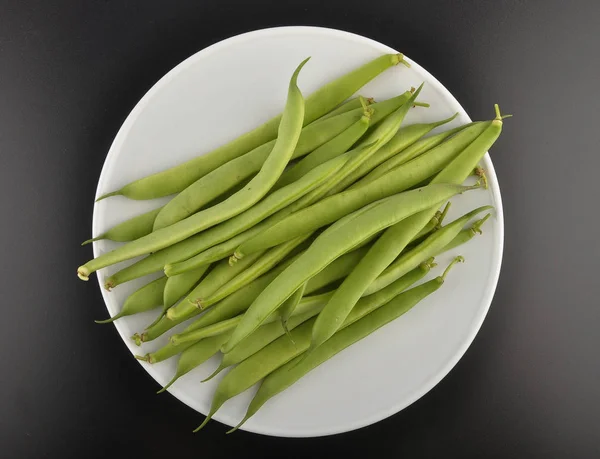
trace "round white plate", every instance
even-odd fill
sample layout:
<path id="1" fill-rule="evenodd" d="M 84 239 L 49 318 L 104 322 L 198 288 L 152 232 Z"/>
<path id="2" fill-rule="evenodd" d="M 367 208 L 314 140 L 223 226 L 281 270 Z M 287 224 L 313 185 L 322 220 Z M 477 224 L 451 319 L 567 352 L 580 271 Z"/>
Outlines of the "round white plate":
<path id="1" fill-rule="evenodd" d="M 355 429 L 377 422 L 405 408 L 433 388 L 459 360 L 476 335 L 489 308 L 499 276 L 503 244 L 503 215 L 498 182 L 490 159 L 487 155 L 483 162 L 490 186 L 488 191 L 472 191 L 455 198 L 447 222 L 480 205 L 493 204 L 497 210 L 484 227 L 484 233 L 458 249 L 437 258 L 440 265 L 430 276 L 437 275 L 453 256 L 461 253 L 467 261 L 454 269 L 443 288 L 403 316 L 325 363 L 268 403 L 243 426 L 245 430 L 271 435 L 297 437 L 328 435 Z M 306 96 L 323 84 L 382 54 L 397 51 L 367 38 L 341 31 L 311 27 L 284 27 L 246 33 L 220 42 L 195 54 L 168 73 L 141 99 L 123 124 L 110 149 L 98 183 L 97 196 L 116 189 L 133 180 L 164 169 L 211 150 L 268 119 L 282 110 L 290 77 L 295 67 L 308 56 L 313 57 L 300 73 L 299 86 Z M 438 120 L 458 112 L 460 117 L 443 129 L 469 122 L 470 118 L 448 90 L 423 68 L 410 59 L 411 69 L 399 65 L 387 71 L 360 90 L 360 94 L 382 100 L 426 82 L 419 99 L 431 103 L 431 108 L 412 108 L 404 124 Z M 218 378 L 203 384 L 199 382 L 216 368 L 219 359 L 214 358 L 176 382 L 169 392 L 200 413 L 207 414 Z M 166 199 L 143 202 L 114 197 L 94 204 L 93 233 L 97 235 L 114 225 L 165 203 Z M 167 337 L 137 347 L 129 337 L 140 331 L 157 315 L 155 311 L 118 320 L 115 325 L 132 354 L 144 354 L 163 346 Z M 102 293 L 110 315 L 115 315 L 128 295 L 157 275 L 131 282 L 108 292 L 102 288 L 104 278 L 129 263 L 123 263 L 98 272 Z M 227 402 L 213 418 L 232 427 L 241 419 L 255 388 Z M 174 374 L 176 358 L 158 364 L 140 363 L 161 386 Z M 94 256 L 116 247 L 115 243 L 101 241 L 94 244 Z M 489 100 L 489 117 L 493 119 L 493 100 Z"/>

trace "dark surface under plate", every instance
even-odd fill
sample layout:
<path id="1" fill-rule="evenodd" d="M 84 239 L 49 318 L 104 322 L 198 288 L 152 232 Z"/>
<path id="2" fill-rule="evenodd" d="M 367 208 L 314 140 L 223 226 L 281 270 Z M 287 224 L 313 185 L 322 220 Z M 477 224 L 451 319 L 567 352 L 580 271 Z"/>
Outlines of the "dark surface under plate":
<path id="1" fill-rule="evenodd" d="M 600 112 L 598 52 L 600 3 L 596 1 L 312 1 L 47 1 L 0 1 L 0 285 L 2 308 L 0 327 L 0 455 L 7 458 L 74 457 L 184 458 L 193 457 L 319 457 L 321 453 L 346 457 L 543 458 L 600 458 L 600 302 L 598 295 L 599 225 L 597 174 L 600 170 L 597 117 Z M 225 437 L 226 427 L 214 421 L 198 436 L 190 432 L 203 418 L 169 395 L 155 396 L 157 386 L 126 349 L 113 326 L 95 326 L 93 319 L 107 315 L 97 284 L 77 281 L 74 269 L 91 255 L 91 249 L 77 246 L 90 232 L 93 196 L 100 170 L 113 137 L 136 102 L 159 78 L 185 58 L 216 41 L 247 31 L 278 25 L 319 25 L 355 32 L 399 49 L 428 69 L 455 95 L 473 119 L 489 117 L 492 104 L 499 101 L 504 112 L 513 114 L 492 153 L 504 199 L 506 222 L 505 256 L 497 292 L 485 324 L 462 360 L 433 391 L 397 415 L 360 431 L 318 439 L 280 439 L 241 432 Z"/>

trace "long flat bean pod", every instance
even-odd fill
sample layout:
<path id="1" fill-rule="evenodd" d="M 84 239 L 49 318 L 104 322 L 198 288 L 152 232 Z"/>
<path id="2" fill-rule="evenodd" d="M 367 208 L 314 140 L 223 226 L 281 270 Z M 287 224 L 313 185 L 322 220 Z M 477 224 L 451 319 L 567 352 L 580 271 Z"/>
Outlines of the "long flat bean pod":
<path id="1" fill-rule="evenodd" d="M 279 129 L 279 135 L 271 153 L 263 165 L 259 173 L 250 181 L 246 187 L 221 203 L 191 216 L 168 227 L 163 228 L 114 250 L 101 255 L 78 268 L 78 276 L 83 280 L 87 280 L 89 274 L 103 267 L 158 250 L 183 240 L 203 230 L 232 217 L 242 212 L 260 200 L 270 189 L 280 176 L 295 149 L 300 133 L 304 116 L 304 99 L 296 83 L 298 75 L 302 67 L 306 63 L 306 59 L 296 69 L 290 81 L 286 105 Z"/>

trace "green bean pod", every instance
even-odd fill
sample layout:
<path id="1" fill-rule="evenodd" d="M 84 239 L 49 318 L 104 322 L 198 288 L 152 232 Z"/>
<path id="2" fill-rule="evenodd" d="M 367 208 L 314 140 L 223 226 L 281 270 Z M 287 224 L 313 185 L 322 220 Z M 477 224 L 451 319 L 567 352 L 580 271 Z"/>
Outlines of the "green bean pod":
<path id="1" fill-rule="evenodd" d="M 447 141 L 408 162 L 376 180 L 362 187 L 345 191 L 336 195 L 330 196 L 308 207 L 297 211 L 271 226 L 246 240 L 236 250 L 236 257 L 241 258 L 245 255 L 274 246 L 293 238 L 308 233 L 333 222 L 354 211 L 370 203 L 403 191 L 421 182 L 445 167 L 483 132 L 481 126 L 477 125 L 464 129 Z"/>
<path id="2" fill-rule="evenodd" d="M 302 284 L 320 271 L 330 263 L 360 242 L 412 215 L 447 200 L 457 194 L 474 188 L 455 185 L 437 184 L 402 193 L 389 198 L 358 216 L 352 221 L 351 228 L 344 228 L 342 222 L 347 216 L 323 232 L 312 244 L 308 250 L 304 253 L 271 283 L 250 306 L 239 325 L 235 329 L 230 340 L 223 347 L 223 352 L 229 351 L 244 338 L 250 334 Z"/>
<path id="3" fill-rule="evenodd" d="M 456 114 L 448 118 L 432 123 L 423 123 L 410 125 L 399 130 L 393 138 L 387 143 L 374 155 L 367 160 L 358 168 L 330 191 L 329 194 L 336 194 L 347 188 L 385 162 L 394 160 L 395 167 L 405 163 L 427 150 L 424 149 L 410 148 L 424 136 L 437 127 L 441 126 L 454 120 L 458 114 Z M 448 134 L 445 137 L 452 135 Z"/>
<path id="4" fill-rule="evenodd" d="M 170 339 L 171 343 L 176 346 L 184 345 L 196 342 L 202 339 L 224 333 L 233 330 L 241 320 L 243 313 L 234 317 L 213 324 L 206 327 L 189 330 L 173 335 Z M 308 296 L 301 301 L 295 314 L 298 315 L 310 314 L 309 318 L 317 314 L 331 297 L 332 293 L 327 293 L 319 295 Z M 264 325 L 276 322 L 280 324 L 280 317 L 278 313 L 274 313 L 265 320 Z"/>
<path id="5" fill-rule="evenodd" d="M 352 185 L 350 188 L 351 189 L 367 184 L 386 174 L 390 171 L 416 157 L 436 147 L 449 138 L 468 127 L 476 124 L 481 127 L 474 132 L 482 133 L 485 128 L 485 122 L 476 122 L 460 126 L 437 134 L 432 136 L 423 138 L 404 149 L 400 150 L 400 154 L 395 155 L 383 161 L 373 169 L 360 180 Z"/>
<path id="6" fill-rule="evenodd" d="M 173 277 L 168 278 L 164 293 L 164 303 L 165 311 L 172 306 L 185 295 L 190 292 L 195 285 L 197 285 L 208 269 L 210 265 L 205 265 L 201 267 Z"/>
<path id="7" fill-rule="evenodd" d="M 211 295 L 205 298 L 197 297 L 194 301 L 200 309 L 208 308 L 254 280 L 271 269 L 291 253 L 300 245 L 310 237 L 310 235 L 297 238 L 270 250 L 261 257 L 250 267 L 246 269 L 228 282 Z"/>
<path id="8" fill-rule="evenodd" d="M 135 333 L 132 338 L 139 346 L 143 342 L 152 341 L 170 329 L 189 318 L 201 313 L 201 310 L 193 306 L 189 300 L 199 294 L 208 294 L 212 293 L 246 267 L 252 264 L 256 259 L 260 257 L 260 252 L 241 266 L 233 269 L 225 263 L 220 263 L 213 267 L 211 270 L 193 290 L 178 304 L 168 309 L 165 314 L 161 316 L 151 324 L 141 334 Z M 168 316 L 174 308 L 185 308 L 189 311 L 187 315 L 180 312 L 178 320 L 172 320 Z"/>
<path id="9" fill-rule="evenodd" d="M 250 261 L 235 267 L 229 266 L 226 260 L 219 262 L 203 281 L 187 295 L 185 299 L 175 306 L 171 307 L 167 312 L 167 319 L 179 322 L 192 316 L 197 309 L 201 311 L 209 306 L 207 305 L 201 305 L 195 301 L 199 296 L 203 297 L 209 297 L 240 274 L 250 267 L 264 255 L 259 251 Z"/>
<path id="10" fill-rule="evenodd" d="M 103 320 L 95 320 L 96 323 L 101 324 L 110 323 L 122 317 L 151 310 L 162 305 L 163 303 L 163 293 L 167 280 L 166 276 L 162 276 L 157 279 L 145 285 L 130 295 L 125 301 L 119 313 L 109 319 Z"/>
<path id="11" fill-rule="evenodd" d="M 229 353 L 223 355 L 221 362 L 215 371 L 208 377 L 201 382 L 206 382 L 214 377 L 227 367 L 238 364 L 255 353 L 259 351 L 275 340 L 299 326 L 316 315 L 318 311 L 310 311 L 303 314 L 296 314 L 291 316 L 287 325 L 287 329 L 284 329 L 280 321 L 276 321 L 263 325 L 254 333 L 249 336 L 245 339 Z M 289 334 L 289 339 L 293 341 L 293 338 Z"/>
<path id="12" fill-rule="evenodd" d="M 204 175 L 231 160 L 277 137 L 279 125 L 283 115 L 278 115 L 257 128 L 208 153 L 166 170 L 135 181 L 116 191 L 101 196 L 98 200 L 115 195 L 123 195 L 131 199 L 152 199 L 169 195 L 180 192 Z M 303 124 L 306 125 L 326 114 L 353 94 L 368 82 L 387 69 L 401 62 L 407 65 L 402 54 L 387 54 L 379 57 L 321 87 L 307 98 Z"/>
<path id="13" fill-rule="evenodd" d="M 154 221 L 161 208 L 158 208 L 132 218 L 113 227 L 100 235 L 85 241 L 81 244 L 83 246 L 96 241 L 105 239 L 117 242 L 126 242 L 134 240 L 146 235 L 152 232 Z"/>
<path id="14" fill-rule="evenodd" d="M 181 352 L 177 365 L 176 372 L 172 379 L 161 389 L 156 393 L 161 393 L 167 390 L 175 381 L 203 363 L 219 352 L 220 346 L 224 343 L 230 334 L 225 333 L 211 337 L 203 340 L 191 345 Z M 162 358 L 162 356 L 157 356 L 150 354 L 143 359 L 153 359 Z M 161 360 L 147 361 L 154 363 Z"/>
<path id="15" fill-rule="evenodd" d="M 278 137 L 272 150 L 259 172 L 249 183 L 246 187 L 221 203 L 208 209 L 197 213 L 169 227 L 159 229 L 148 235 L 127 244 L 112 251 L 101 255 L 78 268 L 78 276 L 83 280 L 87 280 L 89 274 L 103 267 L 158 250 L 183 240 L 203 230 L 230 218 L 244 211 L 260 200 L 270 189 L 280 176 L 296 147 L 301 130 L 304 117 L 304 99 L 296 83 L 299 72 L 307 61 L 305 60 L 297 67 L 290 81 L 285 109 L 280 124 Z"/>
<path id="16" fill-rule="evenodd" d="M 171 225 L 188 217 L 205 205 L 212 199 L 246 178 L 258 171 L 269 156 L 277 141 L 273 141 L 259 147 L 248 153 L 227 163 L 199 179 L 180 193 L 162 208 L 155 220 L 153 231 Z M 365 110 L 359 109 L 314 124 L 303 129 L 290 159 L 294 159 L 305 155 L 327 142 L 344 133 L 350 126 L 364 117 Z M 406 95 L 402 95 L 375 105 L 373 111 L 377 109 L 377 115 L 373 115 L 373 124 L 377 123 L 384 118 L 385 114 L 398 105 L 404 105 L 407 99 Z"/>
<path id="17" fill-rule="evenodd" d="M 308 354 L 312 352 L 332 337 L 339 328 L 354 306 L 362 296 L 371 294 L 385 287 L 440 251 L 453 240 L 472 217 L 484 211 L 492 208 L 492 206 L 483 206 L 472 211 L 432 234 L 427 239 L 412 250 L 402 255 L 398 260 L 394 261 L 409 241 L 402 239 L 410 233 L 405 231 L 399 234 L 395 231 L 397 227 L 391 225 L 373 245 L 369 251 L 348 276 L 337 290 L 317 318 L 313 327 L 311 344 Z"/>
<path id="18" fill-rule="evenodd" d="M 370 313 L 358 321 L 341 330 L 309 356 L 299 355 L 292 360 L 276 369 L 264 378 L 257 392 L 253 398 L 242 421 L 233 429 L 227 433 L 230 433 L 238 429 L 270 399 L 296 382 L 313 369 L 353 344 L 357 342 L 406 313 L 425 298 L 439 289 L 443 285 L 448 269 L 442 275 L 400 294 L 386 304 Z"/>
<path id="19" fill-rule="evenodd" d="M 443 252 L 449 251 L 470 241 L 474 236 L 478 234 L 482 234 L 481 226 L 487 221 L 491 214 L 486 214 L 483 218 L 478 220 L 470 227 L 461 231 L 449 244 L 444 247 Z"/>
<path id="20" fill-rule="evenodd" d="M 356 122 L 343 132 L 318 148 L 283 173 L 275 188 L 287 185 L 299 179 L 313 169 L 318 166 L 334 158 L 350 149 L 366 131 L 370 124 L 370 112 L 365 112 L 365 114 Z"/>
<path id="21" fill-rule="evenodd" d="M 291 331 L 292 340 L 287 336 L 281 336 L 244 360 L 230 371 L 219 383 L 215 393 L 209 413 L 204 421 L 195 431 L 201 429 L 212 417 L 217 410 L 228 400 L 244 391 L 278 368 L 305 351 L 309 346 L 312 327 L 315 319 L 310 319 Z M 344 328 L 359 321 L 370 313 L 388 302 L 397 295 L 422 278 L 430 269 L 430 264 L 424 264 L 420 269 L 400 279 L 385 289 L 371 296 L 362 299 L 345 321 Z"/>
<path id="22" fill-rule="evenodd" d="M 364 98 L 361 96 L 357 96 L 359 97 L 352 98 L 343 103 L 328 113 L 319 118 L 316 122 L 322 121 L 337 115 L 356 109 L 361 108 L 365 104 L 369 105 L 374 103 L 374 98 Z"/>

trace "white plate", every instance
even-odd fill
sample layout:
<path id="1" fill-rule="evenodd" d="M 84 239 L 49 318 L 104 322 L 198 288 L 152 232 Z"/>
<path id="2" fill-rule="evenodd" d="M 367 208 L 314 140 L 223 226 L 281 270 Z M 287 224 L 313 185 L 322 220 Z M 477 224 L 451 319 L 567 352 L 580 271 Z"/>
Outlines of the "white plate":
<path id="1" fill-rule="evenodd" d="M 490 185 L 489 191 L 473 191 L 454 199 L 448 221 L 477 206 L 492 203 L 496 208 L 495 216 L 486 223 L 483 236 L 475 237 L 469 244 L 437 258 L 442 267 L 456 254 L 464 255 L 467 262 L 455 268 L 442 289 L 402 317 L 328 361 L 271 401 L 244 425 L 245 430 L 271 435 L 295 437 L 327 435 L 356 429 L 379 421 L 405 408 L 433 388 L 459 360 L 476 335 L 491 303 L 500 270 L 503 242 L 503 215 L 498 182 L 490 159 L 487 155 L 483 162 Z M 308 56 L 313 56 L 300 74 L 299 85 L 306 96 L 322 84 L 382 54 L 397 51 L 370 39 L 337 30 L 309 27 L 283 27 L 252 32 L 225 40 L 195 54 L 164 76 L 139 102 L 124 123 L 111 146 L 99 180 L 97 196 L 116 189 L 133 180 L 164 169 L 211 150 L 268 119 L 283 109 L 289 78 L 297 64 Z M 382 100 L 425 82 L 420 100 L 430 102 L 431 108 L 410 110 L 406 123 L 439 120 L 459 111 L 459 117 L 445 129 L 471 120 L 452 95 L 429 73 L 410 59 L 411 68 L 400 65 L 389 70 L 361 89 L 360 94 Z M 213 371 L 219 361 L 215 357 L 175 383 L 169 392 L 200 413 L 207 414 L 218 379 L 202 384 L 201 380 Z M 97 235 L 116 224 L 164 203 L 165 199 L 142 203 L 115 196 L 94 206 L 93 233 Z M 115 326 L 133 354 L 145 354 L 163 345 L 167 337 L 136 347 L 129 337 L 155 318 L 155 311 L 117 321 Z M 117 314 L 126 296 L 157 275 L 120 286 L 109 293 L 102 288 L 103 279 L 116 270 L 112 267 L 98 272 L 102 293 L 111 316 Z M 224 404 L 214 419 L 231 426 L 240 420 L 253 394 L 253 389 Z M 176 358 L 159 364 L 140 363 L 161 386 L 174 374 Z M 94 256 L 112 249 L 116 244 L 103 241 L 94 244 Z M 493 100 L 489 100 L 489 118 L 493 117 Z"/>

